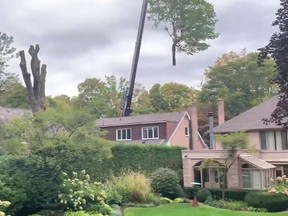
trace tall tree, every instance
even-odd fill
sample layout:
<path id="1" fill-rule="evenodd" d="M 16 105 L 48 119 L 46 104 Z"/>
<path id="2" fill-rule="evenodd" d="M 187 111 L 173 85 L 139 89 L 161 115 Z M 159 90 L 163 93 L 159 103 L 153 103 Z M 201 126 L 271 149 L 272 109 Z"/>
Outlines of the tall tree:
<path id="1" fill-rule="evenodd" d="M 25 88 L 17 77 L 11 76 L 2 81 L 2 85 L 3 84 L 1 89 L 0 90 L 0 106 L 14 108 L 22 108 L 26 109 L 29 108 L 29 101 L 27 92 Z"/>
<path id="2" fill-rule="evenodd" d="M 198 91 L 192 88 L 187 86 L 187 85 L 176 83 L 170 82 L 172 83 L 167 83 L 162 86 L 160 84 L 156 84 L 150 89 L 149 94 L 151 102 L 151 104 L 155 112 L 167 112 L 179 110 L 184 109 L 190 106 L 195 105 Z"/>
<path id="3" fill-rule="evenodd" d="M 5 69 L 7 66 L 7 61 L 14 57 L 14 53 L 16 49 L 13 47 L 12 46 L 13 40 L 14 42 L 13 37 L 9 36 L 5 33 L 1 33 L 0 31 L 0 80 L 1 82 L 1 78 L 5 75 Z"/>
<path id="4" fill-rule="evenodd" d="M 205 74 L 205 80 L 202 86 L 202 90 L 199 94 L 199 102 L 203 104 L 207 107 L 207 101 L 211 106 L 217 104 L 217 99 L 221 97 L 225 100 L 226 113 L 228 118 L 233 117 L 260 103 L 264 100 L 270 97 L 276 93 L 277 89 L 275 85 L 269 83 L 268 81 L 274 74 L 274 61 L 270 60 L 265 61 L 262 68 L 257 66 L 257 53 L 248 53 L 244 50 L 242 53 L 238 54 L 234 52 L 226 53 L 216 61 L 215 65 L 207 70 Z"/>
<path id="5" fill-rule="evenodd" d="M 155 21 L 155 27 L 157 28 L 161 23 L 164 24 L 164 28 L 172 39 L 172 58 L 173 66 L 177 65 L 176 64 L 176 51 L 180 52 L 184 52 L 190 55 L 208 49 L 209 46 L 206 42 L 207 39 L 214 39 L 218 37 L 218 35 L 215 31 L 215 25 L 217 21 L 216 16 L 213 5 L 205 0 L 149 0 L 150 6 L 148 19 Z"/>
<path id="6" fill-rule="evenodd" d="M 271 119 L 265 119 L 265 123 L 274 123 L 283 127 L 288 128 L 288 123 L 287 119 L 288 113 L 288 20 L 288 0 L 281 0 L 280 8 L 276 14 L 276 19 L 272 25 L 279 27 L 279 32 L 275 33 L 271 36 L 270 42 L 264 47 L 260 49 L 259 59 L 261 64 L 263 64 L 263 60 L 269 58 L 273 58 L 276 64 L 275 70 L 277 74 L 270 80 L 272 84 L 276 84 L 280 90 L 278 92 L 279 96 L 279 100 L 277 104 L 276 108 L 271 115 Z"/>
<path id="7" fill-rule="evenodd" d="M 32 108 L 32 113 L 35 114 L 41 111 L 45 110 L 45 89 L 46 75 L 47 73 L 46 68 L 46 64 L 42 64 L 42 66 L 41 66 L 41 62 L 38 57 L 38 55 L 40 48 L 38 44 L 36 44 L 36 46 L 31 45 L 28 51 L 32 59 L 31 60 L 31 69 L 33 77 L 33 84 L 32 86 L 31 75 L 28 71 L 26 61 L 24 49 L 20 51 L 20 66 L 24 80 L 27 89 L 31 110 Z"/>
<path id="8" fill-rule="evenodd" d="M 77 107 L 85 108 L 88 112 L 92 114 L 97 118 L 102 117 L 100 116 L 113 117 L 120 116 L 125 90 L 127 87 L 127 81 L 123 78 L 118 79 L 114 76 L 106 76 L 105 81 L 95 78 L 89 78 L 84 81 L 78 85 L 78 89 L 79 93 L 78 97 L 75 102 Z M 136 83 L 134 89 L 133 99 L 132 103 L 137 103 L 139 96 L 144 92 L 144 88 L 140 84 Z"/>

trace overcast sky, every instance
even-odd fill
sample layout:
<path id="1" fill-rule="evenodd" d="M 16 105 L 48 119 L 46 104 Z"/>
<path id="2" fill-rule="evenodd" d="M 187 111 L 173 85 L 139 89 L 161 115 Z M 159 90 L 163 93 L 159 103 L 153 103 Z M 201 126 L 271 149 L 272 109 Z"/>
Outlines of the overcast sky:
<path id="1" fill-rule="evenodd" d="M 58 95 L 62 94 L 77 95 L 77 85 L 87 78 L 95 77 L 102 79 L 106 76 L 114 75 L 118 77 L 129 78 L 141 7 L 143 0 L 0 0 L 0 12 L 1 16 L 0 31 L 13 36 L 15 41 L 14 46 L 19 50 L 23 49 L 27 50 L 31 44 L 40 44 L 40 51 L 39 56 L 42 62 L 48 64 L 47 73 L 46 89 L 47 95 Z M 136 81 L 142 84 L 148 89 L 155 83 L 177 82 L 197 87 L 203 78 L 205 69 L 214 64 L 215 60 L 225 52 L 234 51 L 238 52 L 245 48 L 252 52 L 267 44 L 271 35 L 276 29 L 270 25 L 275 18 L 275 13 L 279 7 L 279 0 L 210 0 L 214 5 L 219 20 L 216 27 L 221 36 L 210 43 L 211 47 L 206 51 L 190 56 L 183 54 L 177 54 L 177 66 L 173 67 L 171 61 L 171 40 L 163 29 L 153 30 L 151 22 L 146 22 Z M 20 74 L 19 59 L 10 61 L 9 71 Z"/>

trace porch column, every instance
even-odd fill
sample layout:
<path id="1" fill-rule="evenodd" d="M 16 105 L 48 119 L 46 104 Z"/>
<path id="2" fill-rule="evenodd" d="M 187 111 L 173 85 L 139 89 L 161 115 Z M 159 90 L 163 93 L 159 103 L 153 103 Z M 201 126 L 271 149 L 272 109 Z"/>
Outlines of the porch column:
<path id="1" fill-rule="evenodd" d="M 201 182 L 201 188 L 205 187 L 204 186 L 203 175 L 202 168 L 200 168 L 200 172 Z"/>
<path id="2" fill-rule="evenodd" d="M 183 177 L 184 187 L 190 187 L 192 186 L 191 183 L 192 182 L 194 181 L 194 170 L 192 170 L 193 168 L 191 159 L 185 158 L 183 158 Z"/>

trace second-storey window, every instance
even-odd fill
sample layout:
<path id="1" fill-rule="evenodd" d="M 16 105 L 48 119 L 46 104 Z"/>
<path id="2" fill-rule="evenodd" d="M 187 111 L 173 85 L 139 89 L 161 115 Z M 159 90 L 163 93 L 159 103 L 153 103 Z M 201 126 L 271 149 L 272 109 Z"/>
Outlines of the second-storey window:
<path id="1" fill-rule="evenodd" d="M 142 139 L 159 139 L 159 127 L 155 126 L 153 127 L 146 127 L 142 128 Z"/>
<path id="2" fill-rule="evenodd" d="M 123 140 L 131 140 L 131 128 L 127 128 L 123 129 L 117 129 L 116 132 L 116 140 L 120 141 Z"/>
<path id="3" fill-rule="evenodd" d="M 260 134 L 261 150 L 288 150 L 288 148 L 287 131 L 283 131 L 277 130 L 279 131 L 274 131 L 270 130 L 272 131 L 261 131 Z"/>

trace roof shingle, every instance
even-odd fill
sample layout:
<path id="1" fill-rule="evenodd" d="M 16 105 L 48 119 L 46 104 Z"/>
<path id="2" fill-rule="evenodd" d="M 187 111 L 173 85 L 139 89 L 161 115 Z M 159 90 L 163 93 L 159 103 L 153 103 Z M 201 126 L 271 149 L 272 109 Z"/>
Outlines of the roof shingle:
<path id="1" fill-rule="evenodd" d="M 257 106 L 254 107 L 227 121 L 221 125 L 218 126 L 214 128 L 214 132 L 217 133 L 225 133 L 241 131 L 261 130 L 268 129 L 274 129 L 281 128 L 281 126 L 275 126 L 277 125 L 271 123 L 267 125 L 263 123 L 263 118 L 269 118 L 272 113 L 276 107 L 278 100 L 278 96 L 275 96 L 270 99 L 265 101 Z"/>
<path id="2" fill-rule="evenodd" d="M 183 112 L 164 113 L 156 114 L 151 114 L 135 116 L 123 117 L 110 118 L 106 118 L 100 119 L 96 121 L 96 125 L 99 127 L 106 127 L 119 126 L 130 125 L 145 124 L 149 124 L 165 122 L 180 122 L 183 117 L 183 116 L 188 113 L 185 111 L 181 111 Z"/>

